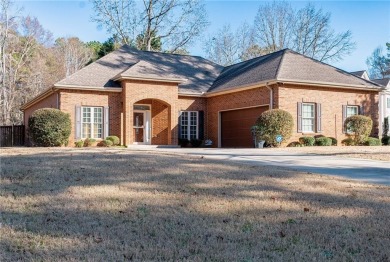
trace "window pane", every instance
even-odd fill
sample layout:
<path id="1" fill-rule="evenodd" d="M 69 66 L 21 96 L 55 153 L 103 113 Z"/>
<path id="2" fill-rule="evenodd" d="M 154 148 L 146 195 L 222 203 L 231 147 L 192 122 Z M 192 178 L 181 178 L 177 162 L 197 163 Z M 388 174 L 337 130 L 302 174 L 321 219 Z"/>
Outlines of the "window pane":
<path id="1" fill-rule="evenodd" d="M 302 119 L 302 128 L 303 132 L 314 132 L 314 119 Z"/>
<path id="2" fill-rule="evenodd" d="M 196 139 L 197 137 L 196 130 L 197 132 L 197 127 L 195 126 L 191 126 L 190 129 L 190 139 Z"/>
<path id="3" fill-rule="evenodd" d="M 387 98 L 387 109 L 390 109 L 390 98 Z"/>
<path id="4" fill-rule="evenodd" d="M 314 116 L 314 105 L 312 104 L 303 104 L 302 107 L 302 117 L 305 118 L 313 118 Z"/>
<path id="5" fill-rule="evenodd" d="M 347 117 L 355 115 L 358 115 L 358 107 L 356 106 L 347 106 Z"/>
<path id="6" fill-rule="evenodd" d="M 99 124 L 95 123 L 94 126 L 94 131 L 93 129 L 94 137 L 95 138 L 102 138 L 102 124 Z"/>
<path id="7" fill-rule="evenodd" d="M 91 125 L 88 123 L 83 123 L 82 128 L 82 137 L 85 138 L 90 138 L 91 136 Z"/>

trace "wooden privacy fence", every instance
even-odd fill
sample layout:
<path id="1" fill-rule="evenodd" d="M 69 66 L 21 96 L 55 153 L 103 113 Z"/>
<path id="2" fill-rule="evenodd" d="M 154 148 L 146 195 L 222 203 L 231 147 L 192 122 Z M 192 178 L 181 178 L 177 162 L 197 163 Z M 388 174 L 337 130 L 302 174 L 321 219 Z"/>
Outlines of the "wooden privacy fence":
<path id="1" fill-rule="evenodd" d="M 23 125 L 13 125 L 11 126 L 0 126 L 0 147 L 2 147 L 23 146 L 25 143 L 25 126 Z"/>

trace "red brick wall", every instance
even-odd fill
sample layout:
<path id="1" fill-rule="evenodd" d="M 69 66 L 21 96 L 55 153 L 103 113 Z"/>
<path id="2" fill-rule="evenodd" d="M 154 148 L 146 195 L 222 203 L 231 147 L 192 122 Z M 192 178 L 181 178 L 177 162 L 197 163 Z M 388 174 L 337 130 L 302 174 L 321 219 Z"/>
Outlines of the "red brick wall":
<path id="1" fill-rule="evenodd" d="M 279 108 L 290 112 L 294 119 L 294 130 L 293 136 L 289 142 L 296 141 L 303 135 L 311 135 L 309 136 L 320 135 L 317 133 L 306 134 L 297 132 L 297 102 L 304 102 L 321 103 L 322 113 L 322 130 L 321 135 L 335 137 L 339 142 L 346 137 L 342 132 L 343 123 L 342 114 L 342 105 L 353 105 L 364 106 L 364 115 L 369 116 L 373 119 L 373 130 L 372 135 L 378 135 L 378 92 L 363 91 L 334 88 L 311 87 L 291 85 L 279 86 Z"/>
<path id="2" fill-rule="evenodd" d="M 124 113 L 124 144 L 129 145 L 133 144 L 133 105 L 145 99 L 153 99 L 167 106 L 167 108 L 163 110 L 165 113 L 161 113 L 161 116 L 157 117 L 156 120 L 167 121 L 166 110 L 170 113 L 168 117 L 170 124 L 167 130 L 168 134 L 168 145 L 177 145 L 177 111 L 176 107 L 178 96 L 178 88 L 176 83 L 165 83 L 150 81 L 143 81 L 127 80 L 122 82 L 122 86 L 123 90 L 122 94 Z M 152 142 L 161 143 L 165 142 L 164 133 L 162 133 L 152 141 Z M 162 122 L 158 125 L 165 126 Z M 162 110 L 161 106 L 159 109 Z"/>
<path id="3" fill-rule="evenodd" d="M 121 137 L 121 122 L 122 102 L 122 98 L 121 93 L 111 92 L 88 91 L 70 90 L 60 90 L 60 108 L 61 110 L 70 114 L 72 122 L 72 130 L 69 141 L 69 146 L 74 146 L 75 138 L 75 111 L 76 105 L 82 106 L 86 106 L 109 107 L 109 134 Z"/>
<path id="4" fill-rule="evenodd" d="M 244 108 L 269 104 L 269 97 L 270 91 L 265 87 L 260 87 L 262 88 L 257 88 L 238 92 L 220 95 L 207 98 L 207 127 L 208 133 L 206 138 L 211 139 L 214 147 L 218 147 L 218 120 L 219 112 L 227 110 L 234 109 Z M 274 104 L 277 104 L 277 99 L 274 93 Z"/>
<path id="5" fill-rule="evenodd" d="M 28 122 L 29 118 L 34 112 L 35 111 L 42 108 L 57 108 L 57 99 L 60 99 L 57 93 L 54 93 L 49 96 L 33 105 L 25 110 L 24 111 L 24 124 L 26 128 L 25 136 L 26 142 L 28 145 L 30 143 L 29 138 Z"/>

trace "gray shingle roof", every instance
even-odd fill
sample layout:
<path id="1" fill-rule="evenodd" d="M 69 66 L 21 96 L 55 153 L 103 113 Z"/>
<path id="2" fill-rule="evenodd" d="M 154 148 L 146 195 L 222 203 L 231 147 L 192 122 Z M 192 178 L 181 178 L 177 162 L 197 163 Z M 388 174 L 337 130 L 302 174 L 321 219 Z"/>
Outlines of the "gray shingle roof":
<path id="1" fill-rule="evenodd" d="M 281 50 L 276 52 L 226 67 L 225 68 L 201 57 L 153 52 L 139 51 L 126 45 L 82 69 L 65 79 L 60 81 L 56 85 L 72 85 L 90 87 L 120 87 L 119 81 L 113 81 L 112 79 L 119 76 L 142 78 L 182 79 L 184 81 L 179 84 L 179 93 L 198 93 L 214 91 L 222 91 L 244 86 L 252 85 L 267 81 L 280 81 L 324 83 L 339 85 L 352 85 L 357 87 L 379 89 L 380 85 L 329 65 L 310 58 L 288 49 Z"/>
<path id="2" fill-rule="evenodd" d="M 373 79 L 372 81 L 385 87 L 390 88 L 390 78 L 386 78 L 382 79 Z"/>
<path id="3" fill-rule="evenodd" d="M 207 91 L 221 71 L 223 67 L 201 57 L 185 55 L 181 55 L 153 52 L 140 51 L 125 45 L 119 49 L 107 55 L 77 72 L 65 79 L 57 83 L 57 85 L 73 85 L 95 87 L 120 87 L 119 82 L 112 81 L 113 78 L 119 75 L 148 78 L 168 78 L 183 79 L 184 81 L 179 84 L 179 92 L 199 93 Z"/>

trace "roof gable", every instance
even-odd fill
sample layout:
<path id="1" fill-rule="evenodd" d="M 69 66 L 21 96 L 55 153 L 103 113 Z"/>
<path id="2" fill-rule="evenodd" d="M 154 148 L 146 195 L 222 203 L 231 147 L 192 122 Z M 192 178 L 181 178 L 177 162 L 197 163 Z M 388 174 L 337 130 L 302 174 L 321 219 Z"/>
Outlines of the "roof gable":
<path id="1" fill-rule="evenodd" d="M 140 51 L 130 47 L 125 45 L 119 49 L 103 57 L 56 84 L 57 85 L 73 85 L 91 87 L 120 87 L 119 81 L 113 81 L 117 76 L 125 76 L 143 79 L 165 79 L 169 78 L 182 80 L 179 86 L 179 91 L 189 93 L 199 93 L 206 92 L 223 69 L 223 67 L 203 58 L 195 56 L 170 54 L 155 52 Z"/>
<path id="2" fill-rule="evenodd" d="M 375 83 L 356 76 L 352 74 L 340 69 L 319 61 L 300 54 L 288 49 L 286 50 L 278 73 L 277 80 L 283 80 L 319 83 L 324 83 L 338 85 L 354 86 L 364 88 L 378 88 L 379 86 Z"/>

